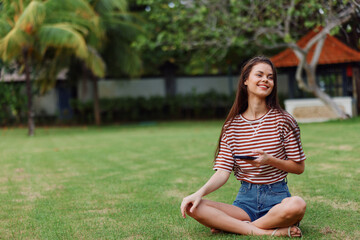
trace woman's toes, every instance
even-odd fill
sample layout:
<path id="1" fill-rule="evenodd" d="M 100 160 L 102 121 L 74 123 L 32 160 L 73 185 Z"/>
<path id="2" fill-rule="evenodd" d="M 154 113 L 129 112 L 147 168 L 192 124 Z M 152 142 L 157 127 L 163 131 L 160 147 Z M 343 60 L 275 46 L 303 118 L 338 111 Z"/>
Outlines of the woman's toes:
<path id="1" fill-rule="evenodd" d="M 214 234 L 221 233 L 222 231 L 218 229 L 211 228 L 211 233 Z"/>
<path id="2" fill-rule="evenodd" d="M 290 236 L 293 237 L 301 237 L 301 233 L 302 234 L 300 229 L 298 227 L 294 226 L 292 226 L 290 230 Z"/>
<path id="3" fill-rule="evenodd" d="M 280 228 L 274 231 L 273 230 L 273 235 L 277 236 L 281 236 L 296 237 L 301 237 L 302 235 L 300 228 L 299 228 L 295 226 L 291 226 L 293 227 Z"/>

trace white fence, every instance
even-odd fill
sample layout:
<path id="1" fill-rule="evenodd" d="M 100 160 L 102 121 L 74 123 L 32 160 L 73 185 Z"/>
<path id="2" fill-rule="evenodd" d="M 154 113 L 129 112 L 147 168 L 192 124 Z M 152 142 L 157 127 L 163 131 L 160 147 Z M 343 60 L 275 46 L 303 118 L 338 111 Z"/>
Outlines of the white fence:
<path id="1" fill-rule="evenodd" d="M 285 100 L 285 105 L 286 111 L 295 117 L 298 122 L 318 122 L 327 121 L 331 119 L 335 119 L 336 115 L 332 111 L 332 110 L 325 105 L 320 99 L 310 98 L 312 99 L 293 99 Z M 345 113 L 351 117 L 357 115 L 356 110 L 356 104 L 353 98 L 349 97 L 335 97 L 333 99 L 337 105 L 345 111 Z"/>

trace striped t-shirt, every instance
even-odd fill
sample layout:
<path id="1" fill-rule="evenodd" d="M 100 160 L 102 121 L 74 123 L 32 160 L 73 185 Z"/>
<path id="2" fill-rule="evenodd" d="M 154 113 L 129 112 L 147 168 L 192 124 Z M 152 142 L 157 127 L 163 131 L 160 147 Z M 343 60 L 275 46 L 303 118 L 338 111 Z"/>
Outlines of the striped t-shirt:
<path id="1" fill-rule="evenodd" d="M 287 172 L 281 170 L 269 165 L 263 165 L 259 167 L 254 167 L 243 160 L 233 158 L 234 155 L 244 155 L 257 157 L 258 155 L 252 152 L 253 150 L 260 149 L 269 154 L 277 158 L 285 160 L 292 160 L 296 162 L 304 161 L 306 158 L 302 148 L 300 137 L 300 130 L 297 123 L 293 117 L 289 114 L 276 109 L 271 109 L 261 118 L 254 120 L 248 120 L 241 115 L 237 115 L 230 124 L 225 124 L 226 129 L 221 139 L 219 152 L 214 165 L 214 170 L 221 169 L 229 172 L 234 171 L 235 177 L 239 180 L 257 184 L 269 184 L 283 180 L 287 176 Z"/>

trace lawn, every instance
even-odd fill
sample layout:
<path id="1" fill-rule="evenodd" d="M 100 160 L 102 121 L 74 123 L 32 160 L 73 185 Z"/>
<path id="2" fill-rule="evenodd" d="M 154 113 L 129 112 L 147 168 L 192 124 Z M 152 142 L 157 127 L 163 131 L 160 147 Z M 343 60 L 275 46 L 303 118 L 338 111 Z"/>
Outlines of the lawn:
<path id="1" fill-rule="evenodd" d="M 105 127 L 51 128 L 38 128 L 35 137 L 31 138 L 26 137 L 26 129 L 0 129 L 0 196 L 1 200 L 0 217 L 0 239 L 7 239 L 261 239 L 271 239 L 270 237 L 256 238 L 231 234 L 212 235 L 209 230 L 190 218 L 182 219 L 179 209 L 182 198 L 200 188 L 213 173 L 212 168 L 212 160 L 221 126 L 220 121 L 207 121 L 203 122 L 179 122 Z M 304 149 L 307 156 L 306 169 L 302 175 L 292 175 L 288 177 L 290 190 L 293 195 L 301 195 L 309 205 L 301 226 L 305 239 L 360 239 L 360 118 L 352 120 L 300 125 Z M 232 177 L 222 188 L 205 198 L 232 204 L 240 184 Z"/>

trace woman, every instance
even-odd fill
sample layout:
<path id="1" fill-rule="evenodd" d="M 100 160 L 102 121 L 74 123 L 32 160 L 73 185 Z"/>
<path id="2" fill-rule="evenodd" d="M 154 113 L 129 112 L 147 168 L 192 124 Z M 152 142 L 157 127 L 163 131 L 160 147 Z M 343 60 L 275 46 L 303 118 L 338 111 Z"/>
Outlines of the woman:
<path id="1" fill-rule="evenodd" d="M 277 77 L 276 70 L 271 61 L 265 57 L 255 57 L 247 62 L 241 72 L 236 99 L 224 124 L 221 132 L 214 165 L 216 171 L 206 184 L 196 192 L 184 198 L 181 205 L 181 211 L 184 218 L 187 214 L 202 224 L 211 228 L 212 233 L 223 231 L 246 235 L 263 235 L 301 237 L 301 232 L 297 225 L 305 214 L 306 204 L 302 198 L 295 196 L 291 196 L 288 190 L 286 179 L 287 173 L 301 174 L 304 170 L 305 155 L 302 149 L 300 138 L 300 131 L 296 122 L 291 115 L 282 110 L 277 100 Z M 242 183 L 241 187 L 233 205 L 202 199 L 202 197 L 216 190 L 226 183 L 232 171 L 237 179 Z M 255 156 L 256 160 L 247 160 L 242 157 L 234 158 L 239 155 Z"/>

